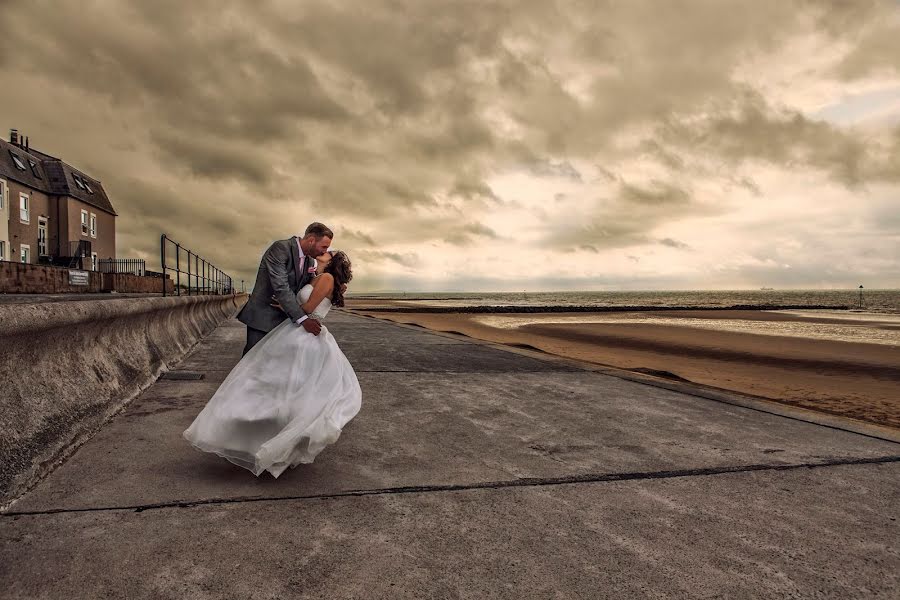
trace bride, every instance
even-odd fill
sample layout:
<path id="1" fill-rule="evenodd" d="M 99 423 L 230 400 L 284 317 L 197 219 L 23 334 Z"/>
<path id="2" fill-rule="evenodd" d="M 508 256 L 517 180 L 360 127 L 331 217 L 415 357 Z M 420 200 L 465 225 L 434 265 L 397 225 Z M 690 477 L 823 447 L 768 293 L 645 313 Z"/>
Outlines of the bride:
<path id="1" fill-rule="evenodd" d="M 276 479 L 286 468 L 312 462 L 323 449 L 337 440 L 343 427 L 358 413 L 361 403 L 361 390 L 353 368 L 325 326 L 317 337 L 285 319 L 242 358 L 183 435 L 196 449 L 216 454 L 258 475 L 268 470 Z M 319 276 L 299 291 L 298 298 L 305 312 L 315 319 L 324 319 L 332 306 L 343 306 L 343 290 L 352 277 L 351 264 L 346 254 L 340 251 L 320 256 L 318 267 Z"/>

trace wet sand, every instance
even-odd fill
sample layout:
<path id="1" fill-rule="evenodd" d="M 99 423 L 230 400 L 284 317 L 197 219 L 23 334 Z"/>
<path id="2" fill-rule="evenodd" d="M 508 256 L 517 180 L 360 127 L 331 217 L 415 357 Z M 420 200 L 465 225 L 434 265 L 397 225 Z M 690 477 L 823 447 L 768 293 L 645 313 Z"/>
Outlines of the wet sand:
<path id="1" fill-rule="evenodd" d="M 718 388 L 745 393 L 801 407 L 888 426 L 900 428 L 900 346 L 894 343 L 900 329 L 900 322 L 861 322 L 852 314 L 792 314 L 763 311 L 668 311 L 636 313 L 570 314 L 531 314 L 494 316 L 456 313 L 435 314 L 378 312 L 378 308 L 389 308 L 391 302 L 349 301 L 347 307 L 359 313 L 439 331 L 460 333 L 474 338 L 499 343 L 535 348 L 552 354 L 603 365 L 660 374 Z M 812 323 L 825 330 L 860 332 L 886 336 L 880 343 L 775 335 L 770 332 L 816 329 Z M 746 330 L 716 330 L 715 320 L 720 320 L 724 326 Z M 755 327 L 769 330 L 766 335 L 751 332 Z"/>

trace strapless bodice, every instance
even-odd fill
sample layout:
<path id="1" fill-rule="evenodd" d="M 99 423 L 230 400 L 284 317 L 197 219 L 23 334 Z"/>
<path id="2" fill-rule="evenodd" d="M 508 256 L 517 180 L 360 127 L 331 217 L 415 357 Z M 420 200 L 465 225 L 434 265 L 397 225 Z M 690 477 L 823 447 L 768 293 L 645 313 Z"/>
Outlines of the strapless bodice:
<path id="1" fill-rule="evenodd" d="M 326 297 L 318 305 L 311 314 L 313 316 L 320 320 L 324 319 L 327 315 L 332 305 L 330 299 Z M 305 303 L 311 295 L 313 290 L 312 284 L 307 284 L 301 288 L 298 294 L 298 298 L 301 304 Z"/>

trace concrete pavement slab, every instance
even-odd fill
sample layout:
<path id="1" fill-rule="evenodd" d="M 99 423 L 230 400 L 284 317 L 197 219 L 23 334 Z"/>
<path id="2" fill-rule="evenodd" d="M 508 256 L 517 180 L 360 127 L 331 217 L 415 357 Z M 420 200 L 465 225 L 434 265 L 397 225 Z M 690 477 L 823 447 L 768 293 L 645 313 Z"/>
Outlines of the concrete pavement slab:
<path id="1" fill-rule="evenodd" d="M 900 444 L 611 376 L 478 343 L 337 312 L 327 323 L 357 370 L 363 392 L 363 410 L 314 464 L 287 471 L 280 479 L 257 477 L 219 458 L 193 450 L 180 436 L 240 357 L 245 330 L 233 320 L 203 340 L 175 369 L 204 373 L 198 381 L 158 381 L 44 481 L 0 517 L 0 588 L 15 597 L 245 598 L 326 597 L 386 598 L 859 597 L 896 597 L 900 572 L 896 507 L 900 504 Z"/>
<path id="2" fill-rule="evenodd" d="M 314 464 L 287 471 L 277 482 L 268 476 L 258 478 L 218 457 L 194 450 L 180 437 L 239 358 L 240 340 L 226 336 L 216 340 L 210 337 L 197 347 L 204 360 L 189 355 L 177 368 L 201 368 L 203 381 L 158 381 L 37 489 L 13 506 L 18 511 L 73 509 L 189 502 L 213 498 L 295 496 L 411 486 L 462 485 L 533 478 L 604 477 L 618 473 L 738 468 L 750 465 L 791 465 L 878 459 L 900 455 L 900 445 L 644 385 L 592 372 L 432 373 L 358 372 L 363 392 L 363 408 L 336 445 L 326 450 Z M 499 355 L 508 362 L 521 358 L 485 345 L 469 344 L 483 354 L 464 352 L 456 356 L 471 357 L 472 370 L 485 354 Z M 426 355 L 443 355 L 445 347 L 419 346 L 410 348 Z M 381 337 L 389 338 L 396 326 L 381 323 Z M 210 363 L 219 348 L 220 359 Z"/>
<path id="3" fill-rule="evenodd" d="M 897 508 L 900 504 L 900 467 L 897 463 L 613 482 L 411 493 L 386 493 L 366 496 L 223 503 L 192 507 L 136 511 L 116 510 L 0 518 L 0 578 L 10 598 L 245 598 L 249 599 L 326 598 L 895 598 L 900 594 Z"/>

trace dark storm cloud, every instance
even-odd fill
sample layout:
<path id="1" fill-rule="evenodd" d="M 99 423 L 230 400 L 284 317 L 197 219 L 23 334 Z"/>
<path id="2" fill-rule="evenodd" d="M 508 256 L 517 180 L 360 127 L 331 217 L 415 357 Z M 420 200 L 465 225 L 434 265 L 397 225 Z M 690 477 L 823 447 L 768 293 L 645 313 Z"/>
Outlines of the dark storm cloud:
<path id="1" fill-rule="evenodd" d="M 361 231 L 355 231 L 342 227 L 338 227 L 337 233 L 341 240 L 350 240 L 363 243 L 369 246 L 377 246 L 375 240 L 369 235 Z"/>
<path id="2" fill-rule="evenodd" d="M 611 189 L 610 198 L 565 216 L 545 208 L 548 236 L 570 233 L 567 245 L 591 252 L 658 241 L 653 228 L 689 216 L 716 212 L 692 196 L 691 176 L 759 191 L 757 183 L 698 169 L 695 156 L 711 156 L 734 165 L 758 159 L 784 169 L 820 168 L 848 187 L 900 181 L 900 136 L 890 145 L 878 145 L 858 132 L 817 121 L 768 100 L 762 91 L 735 79 L 736 65 L 754 53 L 776 52 L 792 40 L 825 30 L 835 45 L 853 46 L 836 70 L 846 80 L 897 70 L 896 3 L 786 3 L 778 1 L 610 2 L 560 2 L 380 1 L 365 2 L 213 1 L 95 2 L 12 0 L 0 12 L 0 70 L 17 95 L 4 101 L 8 125 L 32 132 L 41 148 L 87 167 L 104 182 L 120 215 L 117 227 L 125 251 L 153 256 L 158 231 L 174 231 L 250 278 L 263 247 L 319 218 L 337 229 L 336 247 L 365 250 L 372 263 L 412 268 L 421 257 L 415 253 L 372 251 L 373 247 L 402 237 L 404 243 L 468 245 L 501 237 L 479 221 L 486 212 L 518 211 L 523 205 L 491 188 L 491 177 L 512 171 L 588 185 L 580 164 L 601 165 L 600 184 Z M 657 165 L 665 171 L 638 179 L 615 166 L 625 160 Z M 620 142 L 630 135 L 645 138 L 635 146 Z"/>
<path id="3" fill-rule="evenodd" d="M 689 249 L 690 247 L 689 245 L 683 242 L 678 241 L 671 238 L 662 238 L 658 243 L 665 246 L 677 249 Z"/>
<path id="4" fill-rule="evenodd" d="M 546 236 L 545 241 L 549 242 L 562 234 L 578 246 L 599 249 L 623 248 L 654 243 L 651 233 L 658 226 L 674 219 L 689 216 L 711 216 L 719 213 L 722 209 L 697 201 L 689 191 L 673 183 L 653 180 L 643 185 L 632 184 L 617 177 L 620 181 L 616 195 L 611 198 L 599 200 L 592 219 L 588 223 L 574 222 L 562 229 L 556 228 Z M 673 239 L 662 244 L 672 247 Z"/>
<path id="5" fill-rule="evenodd" d="M 492 229 L 480 223 L 467 223 L 453 227 L 445 239 L 446 242 L 457 246 L 465 246 L 471 244 L 476 238 L 481 237 L 492 239 L 499 239 L 497 233 Z"/>
<path id="6" fill-rule="evenodd" d="M 664 147 L 656 140 L 649 139 L 642 142 L 639 149 L 646 152 L 649 156 L 670 169 L 675 170 L 682 169 L 685 165 L 684 159 L 674 152 Z"/>
<path id="7" fill-rule="evenodd" d="M 151 140 L 156 144 L 161 160 L 177 171 L 213 179 L 222 178 L 234 178 L 250 184 L 262 185 L 268 182 L 273 175 L 272 166 L 262 154 L 228 143 L 224 140 L 207 139 L 180 136 L 177 132 L 151 133 Z"/>
<path id="8" fill-rule="evenodd" d="M 636 204 L 649 206 L 680 205 L 688 203 L 690 199 L 686 191 L 673 184 L 652 179 L 646 187 L 627 183 L 622 185 L 620 193 L 620 198 L 629 204 Z"/>
<path id="9" fill-rule="evenodd" d="M 369 263 L 395 263 L 404 267 L 413 268 L 421 266 L 421 262 L 417 254 L 413 253 L 397 253 L 367 250 L 361 250 L 353 253 L 353 257 L 357 257 L 362 261 Z"/>
<path id="10" fill-rule="evenodd" d="M 851 50 L 837 66 L 836 73 L 843 78 L 850 80 L 881 72 L 899 72 L 900 68 L 897 58 L 900 54 L 900 37 L 896 34 L 899 26 L 895 0 L 884 2 L 876 0 L 860 0 L 853 2 L 830 2 L 828 9 L 817 14 L 818 22 L 823 29 L 832 35 L 836 42 L 849 38 L 855 40 Z M 892 1 L 894 12 L 890 12 Z"/>
<path id="11" fill-rule="evenodd" d="M 835 180 L 849 187 L 882 181 L 895 182 L 900 180 L 900 166 L 894 158 L 900 144 L 881 146 L 852 130 L 844 130 L 824 121 L 811 120 L 799 112 L 770 107 L 757 93 L 744 96 L 734 109 L 699 121 L 695 120 L 688 123 L 672 122 L 658 129 L 658 136 L 669 144 L 729 160 L 735 163 L 756 159 L 791 168 L 810 167 L 824 170 Z"/>
<path id="12" fill-rule="evenodd" d="M 463 178 L 456 181 L 450 191 L 450 195 L 460 197 L 466 200 L 481 203 L 486 205 L 497 204 L 502 204 L 503 202 L 484 180 L 476 179 Z"/>
<path id="13" fill-rule="evenodd" d="M 530 166 L 530 170 L 533 174 L 544 177 L 558 177 L 570 179 L 574 181 L 582 181 L 582 174 L 567 161 L 554 162 L 550 161 L 540 161 Z"/>

